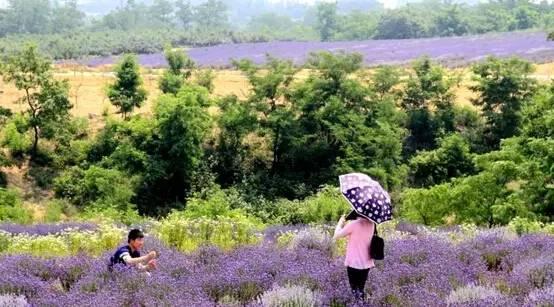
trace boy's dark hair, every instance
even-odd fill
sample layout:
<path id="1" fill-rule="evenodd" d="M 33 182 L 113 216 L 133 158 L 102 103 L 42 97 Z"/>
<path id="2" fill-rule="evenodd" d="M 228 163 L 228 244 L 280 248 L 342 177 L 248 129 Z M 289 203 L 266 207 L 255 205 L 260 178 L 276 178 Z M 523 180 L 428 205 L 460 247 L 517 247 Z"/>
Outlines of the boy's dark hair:
<path id="1" fill-rule="evenodd" d="M 129 232 L 128 237 L 128 243 L 129 243 L 133 240 L 140 238 L 144 238 L 144 236 L 143 232 L 139 229 L 133 229 Z"/>

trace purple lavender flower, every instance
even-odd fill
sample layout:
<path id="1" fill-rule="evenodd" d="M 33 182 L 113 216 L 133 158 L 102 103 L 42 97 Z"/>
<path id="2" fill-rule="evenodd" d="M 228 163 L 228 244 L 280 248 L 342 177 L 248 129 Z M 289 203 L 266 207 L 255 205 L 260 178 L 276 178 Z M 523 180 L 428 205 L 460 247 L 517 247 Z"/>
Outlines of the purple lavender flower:
<path id="1" fill-rule="evenodd" d="M 5 295 L 0 295 L 0 307 L 25 307 L 29 306 L 29 305 L 24 296 L 18 296 L 10 294 L 3 294 Z"/>
<path id="2" fill-rule="evenodd" d="M 108 270 L 107 263 L 111 250 L 98 258 L 91 258 L 81 255 L 64 258 L 45 259 L 21 255 L 0 256 L 0 294 L 21 295 L 32 306 L 202 306 L 260 306 L 259 298 L 276 288 L 304 288 L 306 293 L 317 293 L 317 302 L 324 306 L 442 306 L 521 306 L 547 306 L 552 300 L 552 272 L 554 237 L 545 235 L 509 236 L 498 231 L 487 232 L 460 243 L 453 243 L 446 239 L 421 233 L 417 236 L 387 241 L 384 261 L 380 261 L 370 272 L 366 288 L 368 300 L 357 303 L 350 292 L 345 268 L 342 263 L 342 258 L 310 245 L 298 245 L 295 249 L 281 248 L 271 242 L 225 251 L 209 246 L 203 246 L 194 253 L 184 254 L 151 237 L 147 239 L 144 252 L 155 249 L 160 252 L 159 267 L 150 277 L 132 268 L 117 268 L 113 273 Z M 454 299 L 455 293 L 462 293 L 472 283 L 484 287 Z M 490 267 L 487 254 L 495 255 L 500 264 Z"/>
<path id="3" fill-rule="evenodd" d="M 57 234 L 62 232 L 71 230 L 78 231 L 93 231 L 97 229 L 97 225 L 92 223 L 69 223 L 47 224 L 24 225 L 9 223 L 4 224 L 0 224 L 0 231 L 3 231 L 13 235 L 19 235 L 23 234 L 28 235 L 37 235 L 42 236 L 52 234 Z"/>
<path id="4" fill-rule="evenodd" d="M 547 41 L 545 32 L 527 32 L 515 33 L 508 33 L 490 34 L 471 36 L 397 40 L 378 40 L 339 42 L 274 42 L 258 43 L 226 44 L 210 47 L 194 48 L 188 51 L 190 57 L 202 67 L 231 67 L 231 59 L 249 59 L 258 64 L 265 63 L 267 53 L 282 59 L 288 59 L 299 65 L 304 64 L 310 53 L 320 51 L 359 53 L 364 56 L 365 64 L 369 66 L 374 66 L 386 64 L 404 64 L 424 55 L 428 55 L 445 65 L 454 67 L 478 61 L 489 55 L 501 57 L 518 56 L 535 62 L 545 62 L 554 59 L 554 42 Z M 149 67 L 163 67 L 168 66 L 162 53 L 139 55 L 139 61 L 141 65 Z M 103 58 L 96 58 L 89 60 L 87 64 L 91 66 L 96 66 L 115 63 L 119 58 L 110 56 Z"/>
<path id="5" fill-rule="evenodd" d="M 550 286 L 550 287 L 542 289 L 538 289 L 533 291 L 526 297 L 525 302 L 525 307 L 554 307 L 554 286 Z"/>

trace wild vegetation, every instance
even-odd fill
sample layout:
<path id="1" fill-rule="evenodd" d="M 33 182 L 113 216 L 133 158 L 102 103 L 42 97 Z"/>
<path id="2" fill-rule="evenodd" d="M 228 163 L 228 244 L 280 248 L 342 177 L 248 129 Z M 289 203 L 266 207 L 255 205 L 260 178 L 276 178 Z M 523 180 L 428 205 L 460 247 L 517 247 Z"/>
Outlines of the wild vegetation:
<path id="1" fill-rule="evenodd" d="M 41 0 L 29 0 L 33 11 L 13 0 L 0 13 L 0 28 L 6 44 L 38 38 L 38 43 L 6 46 L 0 64 L 0 77 L 18 95 L 0 108 L 0 298 L 0 306 L 82 306 L 103 304 L 111 306 L 418 306 L 433 303 L 438 306 L 552 306 L 554 283 L 554 83 L 534 76 L 536 65 L 524 59 L 487 57 L 461 71 L 447 69 L 430 57 L 420 57 L 408 66 L 381 66 L 367 70 L 361 53 L 312 52 L 302 65 L 267 55 L 262 65 L 249 59 L 233 59 L 232 67 L 246 82 L 241 95 L 215 93 L 216 72 L 200 67 L 180 48 L 170 46 L 172 33 L 193 34 L 209 41 L 228 40 L 236 34 L 219 0 L 188 7 L 185 2 L 156 1 L 149 7 L 132 1 L 107 15 L 84 23 L 74 0 L 58 7 Z M 351 209 L 337 187 L 337 175 L 360 171 L 379 181 L 392 197 L 394 220 L 378 227 L 386 242 L 385 257 L 370 274 L 366 301 L 354 303 L 340 259 L 345 251 L 345 242 L 332 240 L 332 224 Z M 375 31 L 362 38 L 385 35 L 389 17 L 400 22 L 411 32 L 406 37 L 452 35 L 533 28 L 548 17 L 552 5 L 523 2 L 493 2 L 470 7 L 439 3 L 424 20 L 431 25 L 419 27 L 411 18 L 420 18 L 429 1 L 392 11 L 379 12 Z M 52 59 L 143 50 L 143 35 L 150 35 L 160 44 L 148 50 L 163 51 L 168 68 L 149 81 L 134 54 L 125 54 L 112 69 L 104 95 L 80 101 L 66 77 L 78 74 L 56 71 Z M 130 226 L 146 230 L 146 251 L 159 250 L 159 269 L 148 276 L 134 270 L 108 270 L 107 261 L 114 248 L 125 243 L 124 236 Z M 358 13 L 346 14 L 333 4 L 320 4 L 315 10 L 317 22 L 309 27 L 322 40 L 342 40 L 341 31 L 356 33 L 355 29 L 342 28 Z M 86 49 L 61 55 L 53 44 L 48 52 L 44 43 L 57 36 L 61 47 L 71 37 L 107 44 L 92 52 Z M 101 117 L 74 115 L 77 102 L 81 105 L 109 103 Z M 470 17 L 478 20 L 492 12 L 483 29 L 476 20 L 467 28 L 450 24 Z M 465 86 L 471 104 L 456 103 L 461 86 Z M 453 32 L 438 31 L 440 23 Z M 114 50 L 110 39 L 124 48 Z"/>

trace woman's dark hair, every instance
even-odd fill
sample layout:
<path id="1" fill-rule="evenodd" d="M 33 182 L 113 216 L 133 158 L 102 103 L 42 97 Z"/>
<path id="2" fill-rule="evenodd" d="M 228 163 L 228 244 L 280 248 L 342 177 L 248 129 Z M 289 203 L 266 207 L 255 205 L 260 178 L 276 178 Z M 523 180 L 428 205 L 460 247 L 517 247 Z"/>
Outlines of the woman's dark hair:
<path id="1" fill-rule="evenodd" d="M 359 217 L 361 217 L 361 215 L 360 215 L 354 210 L 353 210 L 346 216 L 346 220 L 355 220 Z"/>
<path id="2" fill-rule="evenodd" d="M 143 232 L 139 229 L 133 229 L 129 232 L 128 237 L 128 243 L 129 243 L 133 240 L 140 238 L 144 238 L 144 236 Z"/>

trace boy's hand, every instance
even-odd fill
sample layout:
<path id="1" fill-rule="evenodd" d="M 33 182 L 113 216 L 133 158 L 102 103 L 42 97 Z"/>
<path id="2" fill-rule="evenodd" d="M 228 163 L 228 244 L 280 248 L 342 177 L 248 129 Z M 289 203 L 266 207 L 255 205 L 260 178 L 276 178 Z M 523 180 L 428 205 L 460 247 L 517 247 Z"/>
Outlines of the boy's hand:
<path id="1" fill-rule="evenodd" d="M 344 214 L 342 215 L 341 216 L 339 220 L 339 224 L 344 224 L 345 222 L 345 215 Z"/>
<path id="2" fill-rule="evenodd" d="M 157 263 L 156 259 L 154 259 L 150 260 L 147 264 L 148 271 L 153 270 L 157 268 Z"/>
<path id="3" fill-rule="evenodd" d="M 147 256 L 149 256 L 147 257 L 151 260 L 150 261 L 156 258 L 157 257 L 157 253 L 154 251 L 150 251 Z"/>

